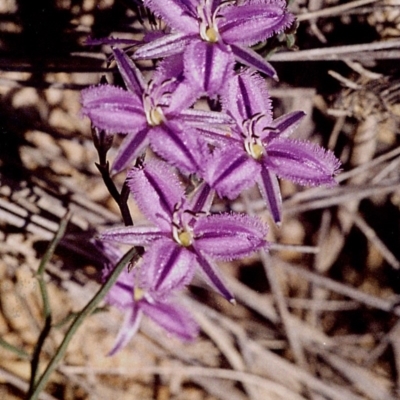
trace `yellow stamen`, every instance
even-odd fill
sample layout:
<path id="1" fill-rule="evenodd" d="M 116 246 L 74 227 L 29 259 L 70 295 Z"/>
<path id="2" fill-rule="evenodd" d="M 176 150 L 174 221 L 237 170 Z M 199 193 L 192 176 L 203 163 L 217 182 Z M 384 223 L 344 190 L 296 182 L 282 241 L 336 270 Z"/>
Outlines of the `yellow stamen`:
<path id="1" fill-rule="evenodd" d="M 257 159 L 257 160 L 261 158 L 264 150 L 262 145 L 257 144 L 253 144 L 252 147 L 252 154 L 253 158 Z"/>
<path id="2" fill-rule="evenodd" d="M 160 125 L 163 121 L 163 116 L 162 111 L 157 108 L 152 108 L 150 111 L 149 120 L 150 121 L 148 121 L 151 126 L 156 126 Z"/>
<path id="3" fill-rule="evenodd" d="M 192 241 L 192 237 L 190 233 L 185 231 L 183 231 L 178 234 L 178 238 L 180 243 L 183 247 L 187 247 L 191 245 Z"/>
<path id="4" fill-rule="evenodd" d="M 143 289 L 139 288 L 134 288 L 133 297 L 134 295 L 134 300 L 137 302 L 141 300 L 144 296 L 145 293 Z"/>
<path id="5" fill-rule="evenodd" d="M 205 32 L 205 37 L 208 42 L 215 43 L 218 41 L 218 34 L 215 28 L 211 26 L 212 27 L 208 27 Z"/>

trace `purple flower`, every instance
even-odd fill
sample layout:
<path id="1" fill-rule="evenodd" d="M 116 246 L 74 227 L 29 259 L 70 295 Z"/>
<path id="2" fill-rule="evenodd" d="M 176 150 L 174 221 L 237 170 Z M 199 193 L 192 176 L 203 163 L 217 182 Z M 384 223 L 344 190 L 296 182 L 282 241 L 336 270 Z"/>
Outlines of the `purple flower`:
<path id="1" fill-rule="evenodd" d="M 182 287 L 190 282 L 197 266 L 212 287 L 229 300 L 233 302 L 233 296 L 225 284 L 213 260 L 230 260 L 248 255 L 266 245 L 265 237 L 268 229 L 256 218 L 238 214 L 224 214 L 208 215 L 199 211 L 199 198 L 207 196 L 194 195 L 194 200 L 185 198 L 184 191 L 176 177 L 165 162 L 153 161 L 146 164 L 144 168 L 134 168 L 128 173 L 129 187 L 141 211 L 153 225 L 116 228 L 105 231 L 101 237 L 104 239 L 134 245 L 140 245 L 147 248 L 142 260 L 142 281 L 145 287 L 151 286 L 156 293 L 168 292 L 171 287 L 178 288 Z M 202 204 L 210 203 L 203 200 Z"/>
<path id="2" fill-rule="evenodd" d="M 225 124 L 231 120 L 222 113 L 218 113 L 189 109 L 197 97 L 196 93 L 181 83 L 183 66 L 180 57 L 174 57 L 163 61 L 155 72 L 150 82 L 146 83 L 142 75 L 133 62 L 120 49 L 114 49 L 114 55 L 120 72 L 124 80 L 127 90 L 110 85 L 102 85 L 86 89 L 82 93 L 82 114 L 88 116 L 95 127 L 106 130 L 109 134 L 122 133 L 127 134 L 117 154 L 112 167 L 112 172 L 116 173 L 122 170 L 151 144 L 154 151 L 174 165 L 186 172 L 196 172 L 199 168 L 201 161 L 196 158 L 200 153 L 191 150 L 198 147 L 198 135 L 195 130 L 195 126 L 205 127 L 209 124 Z"/>
<path id="3" fill-rule="evenodd" d="M 283 30 L 292 24 L 294 17 L 286 11 L 286 2 L 282 0 L 250 0 L 240 1 L 240 5 L 235 5 L 235 1 L 207 0 L 144 0 L 144 4 L 167 23 L 172 29 L 172 33 L 144 45 L 136 51 L 135 58 L 160 58 L 184 52 L 184 72 L 188 81 L 194 84 L 196 88 L 207 93 L 211 96 L 218 94 L 223 87 L 224 83 L 231 73 L 234 60 L 256 69 L 276 79 L 276 73 L 273 67 L 259 55 L 247 47 L 262 41 Z"/>
<path id="4" fill-rule="evenodd" d="M 267 203 L 275 222 L 279 222 L 281 217 L 281 196 L 277 176 L 288 179 L 298 184 L 315 186 L 324 184 L 331 185 L 335 184 L 334 176 L 338 171 L 340 163 L 332 153 L 310 142 L 290 139 L 288 137 L 297 126 L 304 115 L 302 111 L 292 112 L 273 121 L 269 95 L 265 83 L 261 77 L 247 71 L 231 79 L 226 91 L 223 95 L 223 107 L 237 123 L 228 134 L 215 134 L 208 133 L 208 137 L 221 149 L 215 151 L 213 155 L 203 167 L 203 176 L 219 196 L 225 196 L 232 199 L 238 196 L 240 192 L 257 182 L 261 192 Z"/>
<path id="5" fill-rule="evenodd" d="M 173 285 L 168 292 L 162 292 L 156 291 L 152 285 L 148 285 L 148 280 L 143 281 L 140 267 L 130 272 L 126 269 L 122 272 L 114 286 L 110 290 L 107 295 L 105 300 L 109 304 L 116 307 L 125 313 L 124 321 L 120 329 L 112 349 L 108 355 L 113 355 L 124 347 L 135 334 L 138 330 L 143 314 L 149 317 L 156 323 L 163 328 L 169 333 L 184 341 L 190 341 L 196 338 L 198 334 L 198 327 L 196 323 L 189 314 L 187 310 L 174 301 L 174 289 Z M 113 258 L 114 263 L 120 256 L 119 252 L 114 249 L 113 252 L 118 256 Z"/>

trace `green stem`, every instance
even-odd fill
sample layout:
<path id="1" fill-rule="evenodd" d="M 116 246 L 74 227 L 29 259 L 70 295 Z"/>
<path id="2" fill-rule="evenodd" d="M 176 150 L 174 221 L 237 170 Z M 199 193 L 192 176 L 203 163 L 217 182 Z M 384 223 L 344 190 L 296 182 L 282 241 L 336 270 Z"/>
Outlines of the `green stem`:
<path id="1" fill-rule="evenodd" d="M 33 390 L 35 385 L 41 352 L 45 341 L 50 332 L 52 320 L 51 309 L 46 284 L 44 277 L 45 267 L 53 255 L 57 246 L 64 235 L 70 218 L 70 213 L 68 212 L 62 219 L 58 230 L 49 245 L 40 263 L 37 273 L 37 277 L 39 284 L 43 305 L 43 311 L 45 323 L 41 331 L 31 359 L 31 371 L 29 388 L 27 394 L 27 398 L 29 399 Z"/>
<path id="2" fill-rule="evenodd" d="M 29 354 L 23 350 L 16 347 L 12 345 L 0 337 L 0 346 L 14 353 L 20 357 L 20 358 L 29 360 L 31 358 Z"/>
<path id="3" fill-rule="evenodd" d="M 89 303 L 86 306 L 78 315 L 68 330 L 63 340 L 52 359 L 49 363 L 46 369 L 36 385 L 29 400 L 36 400 L 38 397 L 41 391 L 47 382 L 51 374 L 55 369 L 60 360 L 62 359 L 73 336 L 86 317 L 88 317 L 96 308 L 116 281 L 117 281 L 118 277 L 125 267 L 132 259 L 136 260 L 139 255 L 136 248 L 132 248 L 118 263 L 115 268 L 103 286 L 99 290 Z"/>
<path id="4" fill-rule="evenodd" d="M 50 332 L 52 319 L 51 315 L 46 317 L 44 326 L 40 334 L 36 344 L 34 350 L 31 361 L 31 373 L 30 380 L 29 389 L 27 393 L 27 399 L 30 399 L 35 386 L 40 358 L 40 355 L 45 341 Z"/>
<path id="5" fill-rule="evenodd" d="M 44 255 L 38 268 L 37 274 L 40 278 L 41 277 L 43 276 L 46 265 L 53 255 L 56 248 L 58 244 L 64 235 L 67 226 L 70 218 L 70 212 L 67 212 L 65 216 L 61 219 L 59 228 L 54 237 L 50 243 Z"/>

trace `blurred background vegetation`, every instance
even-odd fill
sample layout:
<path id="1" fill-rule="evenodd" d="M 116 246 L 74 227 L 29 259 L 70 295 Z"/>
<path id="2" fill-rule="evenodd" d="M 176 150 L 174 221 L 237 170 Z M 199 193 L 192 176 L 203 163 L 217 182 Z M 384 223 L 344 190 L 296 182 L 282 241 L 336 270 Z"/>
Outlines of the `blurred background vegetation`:
<path id="1" fill-rule="evenodd" d="M 255 255 L 240 262 L 222 264 L 232 290 L 237 294 L 238 305 L 234 308 L 197 282 L 182 298 L 203 328 L 200 339 L 189 347 L 176 342 L 148 322 L 126 349 L 114 357 L 107 357 L 122 318 L 114 309 L 91 316 L 72 343 L 66 356 L 41 398 L 46 399 L 206 399 L 237 400 L 356 399 L 388 400 L 400 397 L 400 242 L 400 158 L 399 135 L 400 101 L 400 3 L 396 0 L 367 1 L 294 0 L 289 7 L 300 18 L 294 48 L 287 50 L 284 35 L 258 47 L 270 55 L 281 82 L 268 81 L 277 116 L 299 108 L 308 114 L 295 136 L 317 142 L 333 150 L 344 164 L 337 188 L 307 189 L 283 181 L 284 219 L 281 228 L 272 228 L 269 238 L 273 243 L 268 260 Z M 80 117 L 79 91 L 105 77 L 110 82 L 120 83 L 114 66 L 109 63 L 107 46 L 85 46 L 85 39 L 111 36 L 132 39 L 143 33 L 142 18 L 148 30 L 152 25 L 136 0 L 0 0 L 0 339 L 31 353 L 43 323 L 38 285 L 34 275 L 47 244 L 68 208 L 73 219 L 46 273 L 55 326 L 73 312 L 79 311 L 97 290 L 100 281 L 102 260 L 88 241 L 101 227 L 121 223 L 116 206 L 104 187 L 95 166 L 96 158 L 89 121 Z M 29 362 L 0 346 L 0 399 L 23 399 L 29 377 Z M 221 200 L 215 210 L 248 211 L 270 221 L 257 192 L 250 190 L 233 203 Z M 43 365 L 52 356 L 69 322 L 55 327 L 44 347 Z M 130 204 L 134 215 L 140 219 L 134 204 Z"/>

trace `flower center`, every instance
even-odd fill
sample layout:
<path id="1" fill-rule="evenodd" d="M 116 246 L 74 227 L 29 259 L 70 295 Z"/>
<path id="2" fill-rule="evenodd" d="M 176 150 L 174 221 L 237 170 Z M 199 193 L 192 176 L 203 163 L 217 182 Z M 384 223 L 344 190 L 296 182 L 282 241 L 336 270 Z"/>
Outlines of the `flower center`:
<path id="1" fill-rule="evenodd" d="M 161 125 L 163 121 L 164 117 L 163 113 L 160 107 L 153 107 L 155 108 L 151 108 L 147 113 L 146 111 L 146 118 L 149 125 L 153 127 L 156 126 Z"/>
<path id="2" fill-rule="evenodd" d="M 172 235 L 175 242 L 184 247 L 188 247 L 192 245 L 194 238 L 190 222 L 193 218 L 193 214 L 188 211 L 181 208 L 183 204 L 176 204 L 172 220 Z"/>
<path id="3" fill-rule="evenodd" d="M 211 27 L 207 27 L 207 29 L 205 30 L 203 39 L 211 43 L 216 43 L 218 40 L 218 33 L 216 29 L 212 26 Z"/>
<path id="4" fill-rule="evenodd" d="M 166 80 L 161 83 L 157 85 L 154 81 L 149 81 L 147 88 L 143 96 L 143 104 L 146 120 L 149 126 L 153 127 L 161 125 L 165 121 L 165 117 L 162 106 L 166 104 L 166 97 L 169 93 L 166 90 L 166 86 L 170 84 L 172 80 Z"/>
<path id="5" fill-rule="evenodd" d="M 263 146 L 257 143 L 247 143 L 249 144 L 245 144 L 245 148 L 248 154 L 255 159 L 258 160 L 261 158 L 264 152 L 264 150 Z"/>
<path id="6" fill-rule="evenodd" d="M 183 231 L 179 233 L 178 234 L 177 236 L 179 244 L 183 246 L 184 247 L 188 247 L 192 244 L 193 240 L 193 239 L 192 235 L 188 232 L 187 231 Z"/>
<path id="7" fill-rule="evenodd" d="M 145 294 L 144 290 L 138 287 L 137 288 L 135 287 L 133 291 L 133 295 L 135 302 L 142 300 Z"/>
<path id="8" fill-rule="evenodd" d="M 212 15 L 210 1 L 206 0 L 201 2 L 201 3 L 197 8 L 198 14 L 200 18 L 200 22 L 199 26 L 200 30 L 200 35 L 203 40 L 210 43 L 214 43 L 218 42 L 219 37 L 217 24 L 216 23 L 217 13 L 220 7 L 217 7 L 217 10 Z"/>
<path id="9" fill-rule="evenodd" d="M 258 121 L 262 118 L 262 114 L 256 114 L 250 119 L 245 121 L 243 126 L 244 148 L 249 155 L 256 160 L 260 160 L 264 154 L 264 147 L 261 141 L 260 137 L 256 132 L 255 126 Z"/>

